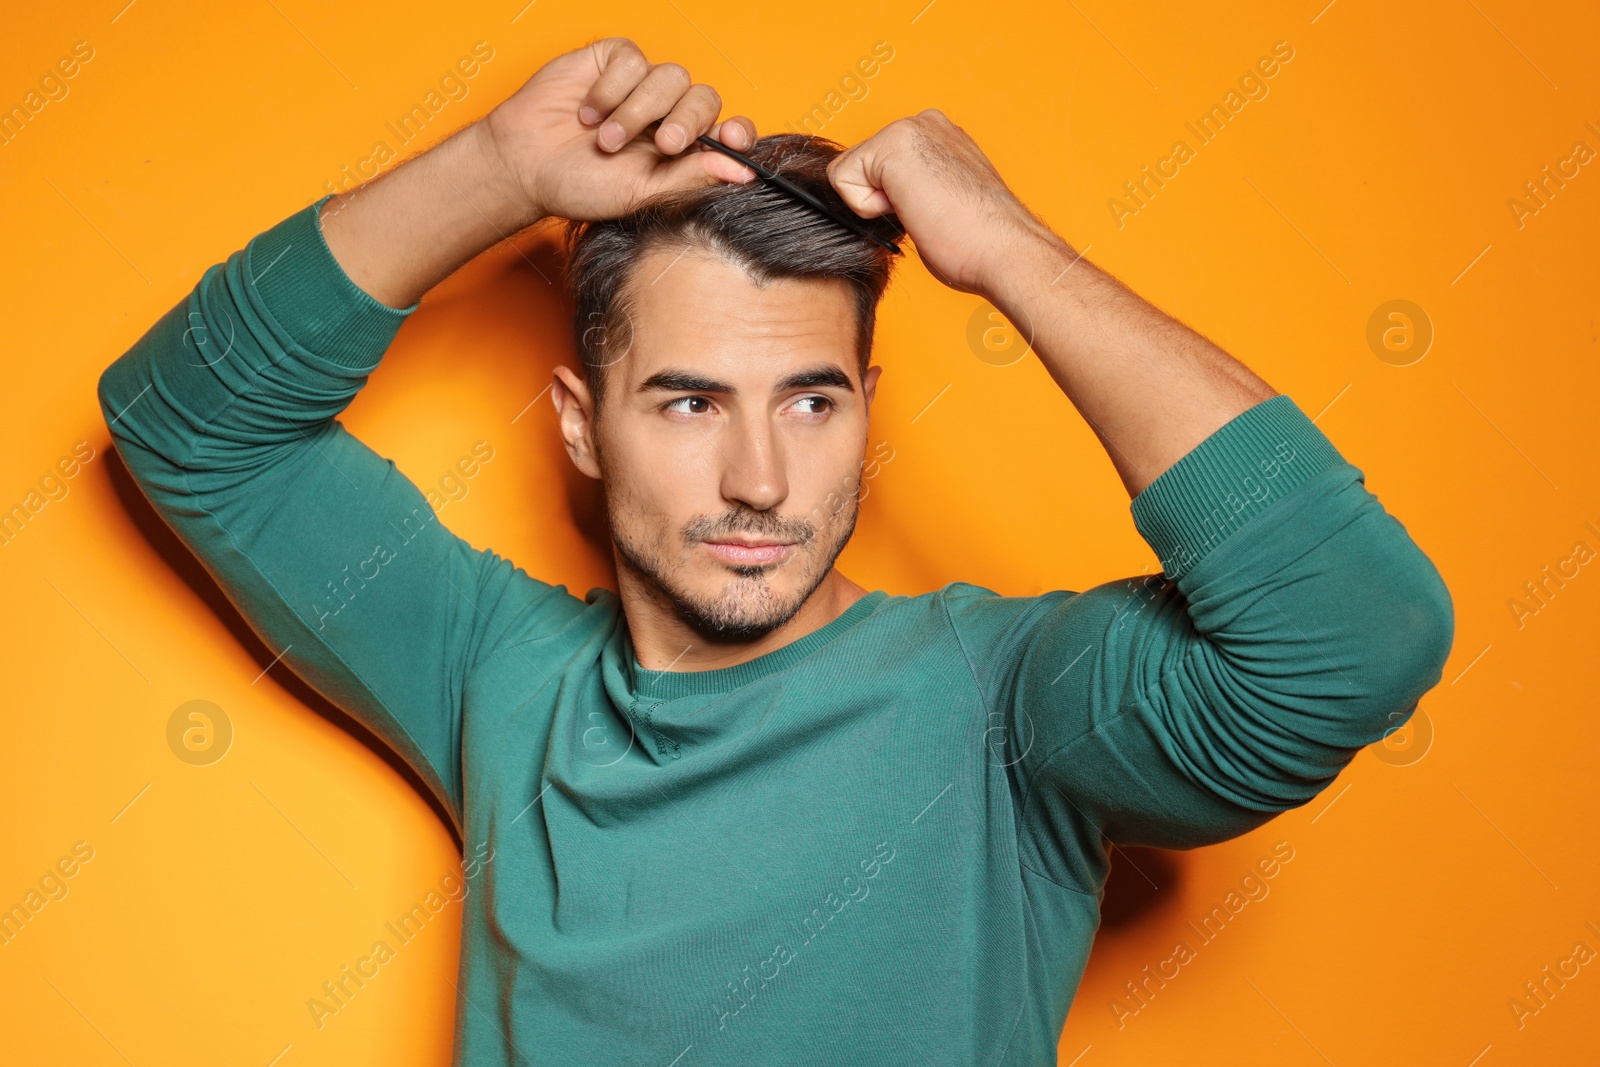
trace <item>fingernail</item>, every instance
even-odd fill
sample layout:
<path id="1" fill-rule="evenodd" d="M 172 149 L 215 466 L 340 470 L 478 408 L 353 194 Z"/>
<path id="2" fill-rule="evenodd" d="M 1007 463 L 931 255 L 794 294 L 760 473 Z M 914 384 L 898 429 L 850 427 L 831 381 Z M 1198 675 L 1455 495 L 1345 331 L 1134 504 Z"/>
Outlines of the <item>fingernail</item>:
<path id="1" fill-rule="evenodd" d="M 579 108 L 579 117 L 581 122 L 586 125 L 595 125 L 601 117 L 595 108 L 585 105 Z"/>
<path id="2" fill-rule="evenodd" d="M 675 149 L 682 149 L 686 143 L 687 139 L 686 131 L 679 124 L 668 124 L 662 128 L 667 134 L 668 143 L 673 145 Z"/>
<path id="3" fill-rule="evenodd" d="M 616 148 L 622 144 L 624 137 L 624 130 L 620 123 L 614 122 L 609 122 L 600 129 L 599 138 L 602 145 L 608 148 Z"/>

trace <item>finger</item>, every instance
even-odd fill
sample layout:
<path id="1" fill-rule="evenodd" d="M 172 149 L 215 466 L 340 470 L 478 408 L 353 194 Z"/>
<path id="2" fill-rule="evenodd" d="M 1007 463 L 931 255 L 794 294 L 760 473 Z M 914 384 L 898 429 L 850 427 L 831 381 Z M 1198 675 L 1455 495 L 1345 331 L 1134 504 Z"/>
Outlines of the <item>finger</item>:
<path id="1" fill-rule="evenodd" d="M 700 146 L 702 150 L 686 152 L 664 164 L 658 172 L 657 185 L 651 192 L 697 188 L 721 183 L 743 184 L 755 181 L 757 177 L 750 168 L 714 150 Z"/>
<path id="2" fill-rule="evenodd" d="M 889 154 L 882 132 L 862 143 L 847 149 L 830 162 L 827 173 L 831 184 L 849 208 L 863 218 L 873 218 L 891 212 L 892 204 L 884 188 L 884 165 Z"/>
<path id="3" fill-rule="evenodd" d="M 633 139 L 649 124 L 667 115 L 691 87 L 691 80 L 686 68 L 674 63 L 662 63 L 655 66 L 601 125 L 597 141 L 603 150 L 616 151 Z"/>
<path id="4" fill-rule="evenodd" d="M 697 84 L 691 86 L 678 100 L 670 112 L 662 121 L 655 134 L 655 144 L 664 154 L 674 155 L 682 151 L 714 124 L 722 106 L 720 95 L 708 85 Z"/>
<path id="5" fill-rule="evenodd" d="M 700 165 L 703 173 L 725 182 L 743 183 L 755 180 L 757 175 L 751 168 L 714 149 L 699 144 Z M 737 151 L 748 152 L 755 145 L 757 138 L 754 121 L 744 116 L 737 116 L 712 126 L 705 135 Z"/>
<path id="6" fill-rule="evenodd" d="M 663 162 L 652 176 L 646 196 L 666 192 L 697 188 L 720 183 L 742 184 L 755 181 L 758 176 L 749 167 L 713 149 L 700 144 L 697 151 L 690 151 Z M 755 123 L 747 116 L 736 116 L 711 127 L 707 132 L 713 138 L 738 151 L 753 147 L 757 138 Z"/>
<path id="7" fill-rule="evenodd" d="M 595 43 L 590 49 L 595 58 L 600 74 L 580 102 L 579 119 L 587 125 L 597 125 L 613 112 L 645 78 L 651 70 L 651 65 L 637 45 L 625 38 L 607 38 Z"/>
<path id="8" fill-rule="evenodd" d="M 750 118 L 743 116 L 735 116 L 713 126 L 708 132 L 709 136 L 735 150 L 747 153 L 755 144 L 757 137 L 755 124 Z"/>

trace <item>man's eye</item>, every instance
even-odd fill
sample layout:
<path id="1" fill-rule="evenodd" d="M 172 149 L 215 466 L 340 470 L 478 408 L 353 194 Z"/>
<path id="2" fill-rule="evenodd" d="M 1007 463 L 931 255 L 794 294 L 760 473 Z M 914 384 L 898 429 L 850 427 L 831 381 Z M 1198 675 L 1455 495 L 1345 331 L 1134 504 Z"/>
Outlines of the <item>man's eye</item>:
<path id="1" fill-rule="evenodd" d="M 806 414 L 825 414 L 832 410 L 833 401 L 826 396 L 812 395 L 799 398 L 795 404 L 803 404 L 820 405 Z"/>
<path id="2" fill-rule="evenodd" d="M 704 413 L 704 408 L 691 410 L 683 408 L 679 405 L 692 404 L 703 404 L 709 406 L 710 402 L 709 398 L 704 396 L 686 396 L 674 400 L 666 404 L 663 409 L 686 414 L 695 414 Z"/>

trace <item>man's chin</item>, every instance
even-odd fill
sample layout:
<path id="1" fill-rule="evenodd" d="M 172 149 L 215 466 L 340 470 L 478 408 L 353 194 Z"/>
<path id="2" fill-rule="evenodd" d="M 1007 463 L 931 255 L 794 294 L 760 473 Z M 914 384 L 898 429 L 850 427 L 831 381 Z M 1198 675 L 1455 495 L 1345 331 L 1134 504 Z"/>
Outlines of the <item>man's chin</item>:
<path id="1" fill-rule="evenodd" d="M 796 572 L 781 566 L 754 567 L 731 565 L 718 562 L 706 568 L 702 579 L 691 589 L 673 585 L 663 589 L 677 606 L 683 618 L 709 641 L 749 641 L 762 637 L 785 624 L 801 609 L 820 581 L 807 586 L 795 582 Z"/>
<path id="2" fill-rule="evenodd" d="M 614 536 L 620 559 L 618 567 L 628 566 L 641 581 L 654 588 L 657 597 L 672 605 L 681 620 L 695 630 L 706 643 L 732 644 L 756 641 L 791 621 L 828 577 L 834 558 L 818 555 L 813 547 L 792 552 L 777 564 L 746 565 L 713 558 L 697 545 L 676 557 L 676 566 L 664 566 L 649 554 L 633 552 Z"/>

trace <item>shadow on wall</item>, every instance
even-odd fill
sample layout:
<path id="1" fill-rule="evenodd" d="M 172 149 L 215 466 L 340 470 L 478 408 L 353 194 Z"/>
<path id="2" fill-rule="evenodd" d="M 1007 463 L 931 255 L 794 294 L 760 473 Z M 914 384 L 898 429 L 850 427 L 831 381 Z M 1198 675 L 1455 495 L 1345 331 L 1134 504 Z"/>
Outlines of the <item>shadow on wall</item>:
<path id="1" fill-rule="evenodd" d="M 130 519 L 158 555 L 163 558 L 244 647 L 264 671 L 277 657 L 245 620 L 207 570 L 149 503 L 109 441 L 104 449 L 106 475 Z M 460 850 L 463 846 L 447 811 L 413 769 L 363 725 L 319 693 L 281 661 L 268 672 L 275 682 L 306 706 L 363 743 L 397 772 L 428 804 Z"/>
<path id="2" fill-rule="evenodd" d="M 1142 919 L 1159 911 L 1164 902 L 1177 899 L 1175 891 L 1183 882 L 1184 870 L 1179 853 L 1155 848 L 1135 846 L 1120 846 L 1111 852 L 1111 862 L 1101 908 L 1102 931 L 1137 926 Z"/>
<path id="3" fill-rule="evenodd" d="M 562 364 L 584 378 L 573 335 L 574 310 L 562 284 L 566 260 L 559 222 L 547 222 L 513 240 L 516 251 L 501 258 L 455 293 L 461 306 L 445 312 L 446 305 L 430 297 L 413 318 L 432 312 L 462 316 L 463 330 L 493 319 L 514 319 L 508 326 L 519 343 L 483 353 L 491 367 L 499 369 L 501 380 L 515 380 L 531 362 L 537 398 L 528 410 L 519 413 L 513 429 L 528 448 L 548 452 L 549 461 L 558 474 L 566 504 L 565 513 L 529 507 L 524 514 L 526 523 L 567 525 L 576 530 L 589 550 L 589 561 L 605 575 L 600 582 L 578 576 L 588 568 L 554 560 L 521 560 L 501 550 L 512 562 L 545 582 L 564 584 L 580 600 L 594 583 L 618 590 L 613 549 L 602 484 L 580 472 L 567 455 L 549 389 L 555 367 Z M 529 480 L 522 498 L 531 503 L 550 499 L 553 485 L 539 480 Z M 433 371 L 449 374 L 447 361 L 437 360 Z M 548 467 L 533 465 L 535 479 Z M 428 360 L 413 361 L 417 372 Z M 410 386 L 426 390 L 426 383 L 419 381 Z M 465 270 L 474 271 L 481 264 L 470 264 Z"/>
<path id="4" fill-rule="evenodd" d="M 562 291 L 563 258 L 557 228 L 548 226 L 521 235 L 463 267 L 458 283 L 431 292 L 404 329 L 431 335 L 422 343 L 435 346 L 450 345 L 450 337 L 483 330 L 485 322 L 493 323 L 516 341 L 502 344 L 493 328 L 487 330 L 486 359 L 510 381 L 522 376 L 530 359 L 537 369 L 535 379 L 543 389 L 558 362 L 579 368 L 571 336 L 571 308 Z M 107 479 L 136 529 L 259 664 L 283 688 L 308 708 L 361 742 L 398 773 L 426 802 L 459 849 L 463 846 L 447 811 L 415 771 L 381 739 L 298 676 L 260 638 L 201 563 L 158 514 L 133 479 L 109 440 L 101 448 Z M 568 516 L 528 509 L 526 522 L 569 522 L 577 528 L 598 564 L 610 577 L 609 588 L 616 589 L 610 538 L 600 484 L 582 475 L 566 455 L 557 433 L 553 405 L 544 410 L 542 428 L 528 426 L 533 414 L 509 429 L 519 435 L 533 434 L 538 447 L 552 448 L 568 502 Z M 455 373 L 446 358 L 399 361 L 385 369 L 382 390 L 429 392 L 433 376 Z M 563 572 L 583 567 L 534 565 L 508 555 L 511 561 L 548 582 L 570 582 Z M 529 485 L 526 500 L 548 500 L 549 486 Z M 550 406 L 550 397 L 544 394 L 536 403 Z M 581 598 L 587 588 L 583 587 L 572 590 Z"/>
<path id="5" fill-rule="evenodd" d="M 461 372 L 463 345 L 470 351 L 471 373 L 493 387 L 512 382 L 527 386 L 526 395 L 494 395 L 508 422 L 477 425 L 472 432 L 520 454 L 538 456 L 507 505 L 519 535 L 494 538 L 484 544 L 540 580 L 564 585 L 580 599 L 593 584 L 617 590 L 611 540 L 601 485 L 578 470 L 566 453 L 550 391 L 554 368 L 561 364 L 583 376 L 573 337 L 573 308 L 562 287 L 565 262 L 559 221 L 548 220 L 486 251 L 429 293 L 403 327 L 394 344 L 418 356 L 385 361 L 381 374 L 373 377 L 351 404 L 405 404 L 450 388 Z M 574 529 L 583 541 L 581 556 L 568 551 L 535 556 L 516 547 L 527 543 L 523 531 L 534 531 L 541 542 L 549 529 Z M 447 527 L 455 521 L 451 512 L 440 517 Z M 381 443 L 369 441 L 381 455 Z"/>

